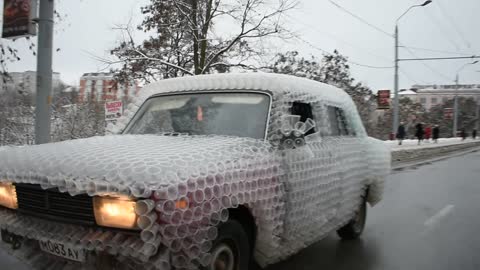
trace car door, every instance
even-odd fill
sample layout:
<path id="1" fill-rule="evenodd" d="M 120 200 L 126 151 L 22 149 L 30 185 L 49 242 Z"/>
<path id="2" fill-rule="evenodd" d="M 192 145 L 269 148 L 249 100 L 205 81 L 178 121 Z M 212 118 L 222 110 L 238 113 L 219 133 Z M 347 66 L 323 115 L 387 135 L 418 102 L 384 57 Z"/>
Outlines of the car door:
<path id="1" fill-rule="evenodd" d="M 335 219 L 341 196 L 340 190 L 341 176 L 335 166 L 336 154 L 336 141 L 332 138 L 324 137 L 321 133 L 326 130 L 322 118 L 325 114 L 322 104 L 316 102 L 312 103 L 294 102 L 290 110 L 291 114 L 300 116 L 299 121 L 306 122 L 310 117 L 315 123 L 315 127 L 306 133 L 304 146 L 281 150 L 285 172 L 286 207 L 285 228 L 283 238 L 288 240 L 288 246 L 293 250 L 297 250 L 318 240 L 329 232 L 329 224 Z"/>
<path id="2" fill-rule="evenodd" d="M 342 107 L 333 105 L 327 105 L 328 116 L 328 120 L 331 124 L 331 134 L 333 135 L 335 148 L 335 164 L 336 170 L 339 174 L 340 178 L 340 185 L 338 185 L 339 201 L 335 207 L 337 213 L 332 225 L 337 228 L 342 225 L 350 221 L 355 214 L 361 202 L 366 187 L 368 162 L 366 158 L 366 149 L 363 141 L 357 134 L 347 113 Z"/>

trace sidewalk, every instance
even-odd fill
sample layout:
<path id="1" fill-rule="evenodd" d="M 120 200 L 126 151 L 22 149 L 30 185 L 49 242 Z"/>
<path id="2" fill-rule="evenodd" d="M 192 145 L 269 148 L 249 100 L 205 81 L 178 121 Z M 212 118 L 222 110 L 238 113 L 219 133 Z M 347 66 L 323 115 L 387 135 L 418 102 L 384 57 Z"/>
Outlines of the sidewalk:
<path id="1" fill-rule="evenodd" d="M 438 147 L 456 145 L 474 143 L 480 142 L 479 138 L 475 139 L 475 140 L 470 137 L 462 141 L 462 139 L 458 137 L 459 138 L 440 138 L 436 144 L 432 140 L 426 141 L 427 140 L 422 141 L 420 145 L 418 145 L 418 140 L 404 140 L 402 145 L 398 145 L 398 140 L 392 141 L 385 141 L 386 145 L 390 146 L 392 152 L 406 150 L 411 150 Z"/>

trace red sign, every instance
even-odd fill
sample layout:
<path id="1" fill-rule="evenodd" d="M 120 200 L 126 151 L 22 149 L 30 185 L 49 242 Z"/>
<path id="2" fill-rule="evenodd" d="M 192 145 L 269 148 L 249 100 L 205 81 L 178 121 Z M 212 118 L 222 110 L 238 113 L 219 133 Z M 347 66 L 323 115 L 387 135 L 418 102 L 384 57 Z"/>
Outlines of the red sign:
<path id="1" fill-rule="evenodd" d="M 379 90 L 377 93 L 377 105 L 378 109 L 389 109 L 390 107 L 390 90 Z"/>
<path id="2" fill-rule="evenodd" d="M 444 118 L 448 120 L 453 119 L 453 108 L 444 108 Z"/>
<path id="3" fill-rule="evenodd" d="M 37 0 L 4 0 L 3 25 L 2 38 L 15 38 L 23 36 L 35 35 L 36 31 L 35 25 L 32 21 L 33 18 L 36 17 Z"/>

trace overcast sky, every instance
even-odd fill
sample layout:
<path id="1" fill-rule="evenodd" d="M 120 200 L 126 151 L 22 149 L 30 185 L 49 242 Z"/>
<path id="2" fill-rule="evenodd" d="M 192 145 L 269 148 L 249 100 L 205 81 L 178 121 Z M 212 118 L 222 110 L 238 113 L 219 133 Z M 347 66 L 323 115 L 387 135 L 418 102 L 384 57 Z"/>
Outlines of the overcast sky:
<path id="1" fill-rule="evenodd" d="M 352 61 L 359 64 L 380 67 L 393 67 L 394 39 L 387 34 L 394 32 L 395 20 L 412 5 L 424 3 L 424 0 L 333 0 L 339 5 L 367 21 L 384 32 L 378 30 L 361 22 L 327 0 L 300 0 L 300 5 L 284 19 L 287 27 L 297 32 L 305 42 L 297 40 L 278 45 L 277 51 L 284 51 L 294 49 L 307 56 L 311 54 L 321 57 L 323 50 L 330 52 L 337 49 Z M 67 17 L 56 26 L 54 46 L 61 49 L 54 54 L 54 70 L 61 73 L 62 80 L 69 84 L 78 84 L 81 73 L 98 71 L 104 66 L 90 55 L 106 56 L 119 38 L 119 33 L 112 28 L 131 19 L 137 25 L 142 19 L 139 10 L 149 0 L 57 0 L 57 9 Z M 411 10 L 399 23 L 401 44 L 410 47 L 409 51 L 400 47 L 400 58 L 455 56 L 480 54 L 480 36 L 478 32 L 480 5 L 480 0 L 435 0 L 429 6 Z M 408 88 L 413 84 L 446 84 L 453 83 L 457 69 L 470 60 L 447 60 L 449 61 L 407 62 L 400 62 L 400 88 Z M 393 68 L 374 69 L 351 64 L 352 73 L 356 80 L 363 82 L 375 90 L 393 88 Z M 25 46 L 26 42 L 18 39 L 13 45 L 21 51 L 22 61 L 9 65 L 9 71 L 35 70 L 35 59 Z M 460 83 L 480 83 L 480 63 L 464 69 L 460 76 Z M 421 48 L 449 52 L 442 53 L 416 49 Z M 143 35 L 139 33 L 135 36 L 140 39 Z M 0 0 L 2 8 L 4 2 Z"/>

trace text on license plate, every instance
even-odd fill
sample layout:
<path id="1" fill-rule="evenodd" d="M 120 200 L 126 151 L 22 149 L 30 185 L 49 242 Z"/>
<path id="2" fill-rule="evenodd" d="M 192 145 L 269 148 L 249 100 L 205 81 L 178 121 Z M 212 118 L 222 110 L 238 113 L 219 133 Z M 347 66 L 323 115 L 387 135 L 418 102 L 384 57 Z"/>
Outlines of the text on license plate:
<path id="1" fill-rule="evenodd" d="M 85 251 L 82 249 L 75 248 L 71 246 L 56 242 L 48 240 L 46 241 L 39 241 L 40 248 L 44 251 L 64 258 L 72 260 L 81 262 L 85 261 Z"/>

